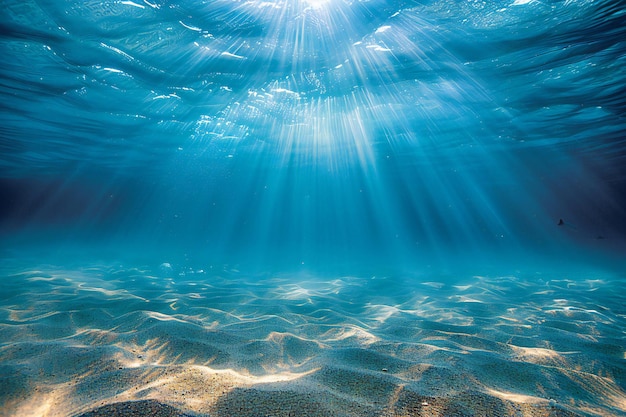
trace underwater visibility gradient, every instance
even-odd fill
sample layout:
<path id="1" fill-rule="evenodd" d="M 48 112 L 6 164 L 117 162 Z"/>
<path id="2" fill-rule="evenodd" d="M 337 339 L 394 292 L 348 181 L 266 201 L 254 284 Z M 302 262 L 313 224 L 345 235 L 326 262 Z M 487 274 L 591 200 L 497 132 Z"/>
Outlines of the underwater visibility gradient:
<path id="1" fill-rule="evenodd" d="M 0 416 L 194 416 L 626 416 L 626 1 L 580 0 L 493 0 L 2 0 L 0 7 Z"/>

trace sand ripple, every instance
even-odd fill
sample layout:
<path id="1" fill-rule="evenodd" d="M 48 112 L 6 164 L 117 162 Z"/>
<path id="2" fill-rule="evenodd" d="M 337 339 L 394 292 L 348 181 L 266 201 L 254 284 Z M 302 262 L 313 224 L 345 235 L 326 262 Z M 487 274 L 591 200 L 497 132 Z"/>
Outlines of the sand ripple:
<path id="1" fill-rule="evenodd" d="M 329 279 L 301 276 L 247 276 L 231 272 L 209 275 L 203 272 L 159 276 L 159 269 L 99 266 L 70 270 L 44 266 L 34 270 L 2 270 L 4 287 L 0 299 L 0 408 L 2 416 L 102 416 L 106 415 L 163 416 L 262 416 L 423 416 L 482 415 L 557 416 L 626 414 L 626 316 L 624 308 L 626 285 L 614 276 L 580 280 L 542 277 L 472 277 L 452 282 L 415 278 L 346 277 Z"/>

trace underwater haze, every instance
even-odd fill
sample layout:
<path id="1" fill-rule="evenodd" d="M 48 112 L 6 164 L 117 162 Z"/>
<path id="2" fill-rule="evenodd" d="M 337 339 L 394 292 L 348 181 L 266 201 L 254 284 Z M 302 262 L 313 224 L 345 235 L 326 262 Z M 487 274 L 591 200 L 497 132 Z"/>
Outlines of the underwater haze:
<path id="1" fill-rule="evenodd" d="M 0 415 L 254 415 L 625 415 L 626 404 L 626 2 L 589 0 L 401 0 L 2 0 L 0 18 L 0 385 Z"/>
<path id="2" fill-rule="evenodd" d="M 168 258 L 243 264 L 255 269 L 294 269 L 303 263 L 315 269 L 331 264 L 409 265 L 409 269 L 433 262 L 440 268 L 467 256 L 471 259 L 514 258 L 538 254 L 561 257 L 572 244 L 601 250 L 615 248 L 626 236 L 624 195 L 625 21 L 623 2 L 416 2 L 311 0 L 263 2 L 226 1 L 152 2 L 121 1 L 67 2 L 7 2 L 2 20 L 2 230 L 6 240 L 23 235 L 31 243 L 110 245 L 112 251 L 157 252 Z M 556 228 L 561 218 L 573 227 Z"/>

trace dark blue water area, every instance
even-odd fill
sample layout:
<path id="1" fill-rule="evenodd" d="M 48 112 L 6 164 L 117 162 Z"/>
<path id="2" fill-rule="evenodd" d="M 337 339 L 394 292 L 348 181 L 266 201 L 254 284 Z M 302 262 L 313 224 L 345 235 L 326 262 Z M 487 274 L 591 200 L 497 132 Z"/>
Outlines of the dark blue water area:
<path id="1" fill-rule="evenodd" d="M 237 265 L 252 272 L 300 271 L 335 273 L 459 271 L 555 267 L 567 269 L 586 263 L 622 269 L 626 233 L 625 108 L 625 2 L 515 1 L 484 2 L 303 0 L 299 1 L 62 2 L 34 1 L 5 2 L 1 24 L 0 229 L 4 257 L 57 253 L 70 259 L 126 259 L 153 264 Z"/>

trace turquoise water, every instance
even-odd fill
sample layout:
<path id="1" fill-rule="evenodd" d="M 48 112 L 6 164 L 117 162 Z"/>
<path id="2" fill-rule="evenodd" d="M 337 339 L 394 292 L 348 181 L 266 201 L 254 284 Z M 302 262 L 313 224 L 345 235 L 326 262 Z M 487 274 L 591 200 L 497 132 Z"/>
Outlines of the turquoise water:
<path id="1" fill-rule="evenodd" d="M 489 317 L 496 328 L 517 319 L 532 327 L 556 313 L 559 331 L 577 333 L 558 316 L 573 309 L 582 311 L 580 321 L 602 323 L 579 331 L 587 337 L 597 337 L 609 356 L 590 348 L 578 359 L 550 364 L 573 369 L 585 360 L 600 363 L 583 371 L 610 376 L 615 386 L 602 398 L 619 398 L 624 389 L 624 285 L 626 263 L 626 1 L 433 1 L 339 0 L 91 1 L 5 0 L 0 15 L 0 279 L 8 284 L 2 294 L 1 378 L 16 371 L 25 359 L 14 354 L 14 346 L 60 339 L 93 346 L 83 331 L 116 332 L 94 317 L 105 311 L 117 326 L 167 315 L 223 331 L 234 327 L 238 346 L 266 339 L 275 331 L 323 344 L 337 355 L 308 346 L 306 357 L 316 364 L 344 360 L 342 349 L 373 343 L 421 343 L 419 331 L 404 333 L 386 322 L 398 319 L 405 326 L 473 326 Z M 314 322 L 328 309 L 332 329 L 359 329 L 373 334 L 340 346 L 322 329 L 304 333 L 298 324 Z M 25 408 L 16 398 L 33 398 L 37 372 L 28 373 L 24 384 L 0 394 L 10 416 Z M 522 346 L 560 351 L 572 340 L 534 329 Z M 234 353 L 218 366 L 259 374 L 277 372 L 264 360 L 240 359 Z M 569 407 L 571 412 L 620 414 L 626 406 L 617 400 L 609 405 L 581 396 L 592 411 Z M 46 314 L 75 315 L 84 301 L 87 290 L 89 315 L 69 324 L 48 323 Z M 149 347 L 148 336 L 129 345 L 125 335 L 110 344 L 126 353 Z M 549 389 L 563 401 L 579 392 L 566 382 Z M 505 333 L 487 328 L 480 339 L 507 344 Z M 77 415 L 97 402 L 84 401 L 58 415 Z M 181 365 L 174 347 L 161 353 L 163 363 Z M 506 389 L 545 399 L 550 396 L 513 384 Z M 22 325 L 36 322 L 47 330 L 29 336 Z M 266 325 L 256 332 L 247 316 L 259 316 Z M 431 360 L 400 355 L 405 364 Z M 506 361 L 521 358 L 493 348 Z M 469 360 L 463 369 L 472 376 L 477 370 Z M 284 368 L 300 369 L 301 363 L 285 361 Z M 329 384 L 331 392 L 349 390 Z M 509 303 L 521 309 L 506 313 Z M 380 348 L 376 354 L 395 356 Z"/>
<path id="2" fill-rule="evenodd" d="M 59 245 L 108 247 L 114 257 L 120 252 L 159 257 L 162 262 L 190 258 L 220 264 L 244 264 L 254 270 L 326 269 L 329 265 L 416 268 L 429 263 L 445 269 L 463 259 L 490 263 L 544 255 L 551 260 L 582 247 L 588 253 L 622 250 L 626 228 L 624 198 L 624 18 L 622 2 L 416 2 L 306 0 L 266 2 L 213 1 L 181 2 L 7 2 L 3 16 L 2 112 L 0 173 L 2 177 L 2 235 L 10 251 L 16 242 Z M 561 218 L 573 227 L 555 227 Z"/>

